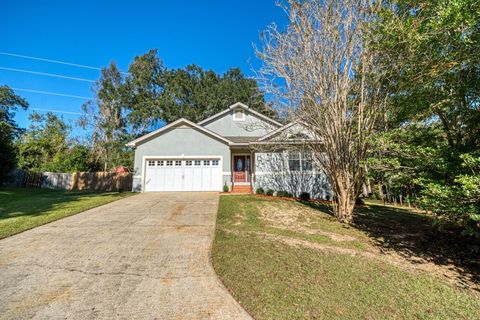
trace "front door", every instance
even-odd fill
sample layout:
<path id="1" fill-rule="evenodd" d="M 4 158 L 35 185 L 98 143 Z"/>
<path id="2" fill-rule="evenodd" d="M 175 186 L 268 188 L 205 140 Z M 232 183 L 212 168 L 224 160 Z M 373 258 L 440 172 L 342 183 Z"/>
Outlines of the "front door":
<path id="1" fill-rule="evenodd" d="M 234 155 L 233 159 L 234 161 L 234 182 L 250 182 L 250 156 L 240 155 Z"/>

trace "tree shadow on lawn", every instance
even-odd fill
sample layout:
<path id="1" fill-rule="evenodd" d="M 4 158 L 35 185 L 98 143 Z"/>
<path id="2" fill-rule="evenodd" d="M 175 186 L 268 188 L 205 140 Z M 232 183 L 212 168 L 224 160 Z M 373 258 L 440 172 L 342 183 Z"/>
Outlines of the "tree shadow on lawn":
<path id="1" fill-rule="evenodd" d="M 62 205 L 68 203 L 74 203 L 81 200 L 86 197 L 94 196 L 99 197 L 112 195 L 108 193 L 100 194 L 100 192 L 82 191 L 68 191 L 48 189 L 14 188 L 0 188 L 0 220 L 4 220 L 26 216 L 39 216 L 56 209 L 61 208 Z"/>
<path id="2" fill-rule="evenodd" d="M 380 205 L 355 206 L 355 213 L 353 227 L 365 232 L 383 252 L 392 250 L 413 264 L 429 262 L 455 270 L 458 275 L 456 281 L 462 285 L 472 288 L 471 283 L 475 284 L 473 289 L 479 292 L 480 276 L 480 241 L 472 237 L 463 235 L 461 229 L 452 225 L 440 225 L 435 223 L 435 217 L 406 209 Z M 328 204 L 305 203 L 309 206 L 326 213 L 333 215 Z"/>

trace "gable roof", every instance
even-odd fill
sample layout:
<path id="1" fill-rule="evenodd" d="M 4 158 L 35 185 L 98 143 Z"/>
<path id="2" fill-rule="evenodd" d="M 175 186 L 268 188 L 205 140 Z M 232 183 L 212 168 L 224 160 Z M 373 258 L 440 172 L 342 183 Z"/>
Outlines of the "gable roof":
<path id="1" fill-rule="evenodd" d="M 286 124 L 286 125 L 279 128 L 270 132 L 263 136 L 258 139 L 257 142 L 265 141 L 266 140 L 276 135 L 289 128 L 298 123 L 297 121 Z"/>
<path id="2" fill-rule="evenodd" d="M 169 129 L 177 126 L 183 123 L 193 128 L 197 129 L 207 135 L 209 135 L 230 145 L 232 142 L 224 137 L 221 136 L 205 128 L 186 119 L 181 118 L 161 128 L 151 132 L 136 139 L 127 143 L 128 144 L 125 145 L 135 147 L 141 142 L 160 135 Z"/>
<path id="3" fill-rule="evenodd" d="M 261 137 L 255 136 L 225 136 L 225 138 L 226 138 L 234 143 L 242 143 L 247 144 L 254 141 L 258 140 Z"/>
<path id="4" fill-rule="evenodd" d="M 237 108 L 241 108 L 245 110 L 247 110 L 251 113 L 262 119 L 267 121 L 279 127 L 283 126 L 282 124 L 250 108 L 246 105 L 240 102 L 238 102 L 230 106 L 225 110 L 218 113 L 210 117 L 199 122 L 198 121 L 198 125 L 202 125 L 220 117 L 228 113 L 233 109 Z"/>

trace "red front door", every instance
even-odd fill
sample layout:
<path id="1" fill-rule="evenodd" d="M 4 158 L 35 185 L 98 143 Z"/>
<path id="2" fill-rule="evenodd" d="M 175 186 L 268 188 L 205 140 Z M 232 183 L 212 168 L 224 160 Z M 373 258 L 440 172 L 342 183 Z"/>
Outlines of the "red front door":
<path id="1" fill-rule="evenodd" d="M 233 157 L 234 163 L 234 182 L 249 182 L 250 180 L 250 156 L 241 155 L 236 155 Z"/>

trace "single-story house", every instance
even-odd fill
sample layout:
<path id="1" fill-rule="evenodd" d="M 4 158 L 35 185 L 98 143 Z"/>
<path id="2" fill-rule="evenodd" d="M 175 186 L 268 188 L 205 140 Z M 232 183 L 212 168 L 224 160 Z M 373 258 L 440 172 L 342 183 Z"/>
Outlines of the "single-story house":
<path id="1" fill-rule="evenodd" d="M 149 192 L 154 191 L 222 191 L 226 185 L 232 191 L 253 191 L 261 186 L 264 190 L 285 191 L 297 195 L 303 192 L 309 192 L 312 197 L 330 199 L 332 195 L 330 186 L 326 177 L 313 163 L 311 153 L 304 147 L 309 135 L 298 123 L 282 124 L 256 111 L 241 103 L 236 103 L 225 110 L 197 123 L 182 118 L 159 129 L 136 139 L 127 144 L 135 149 L 133 191 Z"/>

